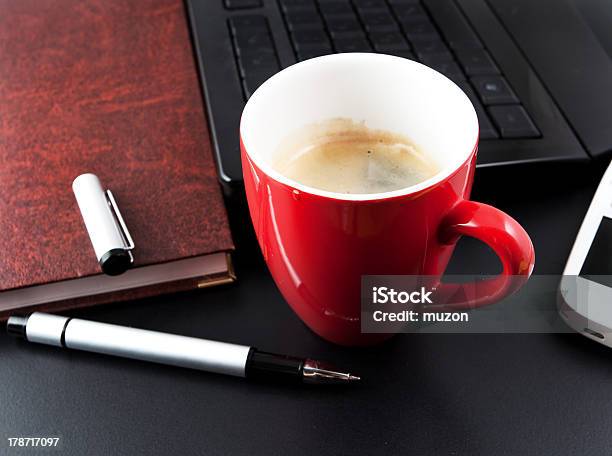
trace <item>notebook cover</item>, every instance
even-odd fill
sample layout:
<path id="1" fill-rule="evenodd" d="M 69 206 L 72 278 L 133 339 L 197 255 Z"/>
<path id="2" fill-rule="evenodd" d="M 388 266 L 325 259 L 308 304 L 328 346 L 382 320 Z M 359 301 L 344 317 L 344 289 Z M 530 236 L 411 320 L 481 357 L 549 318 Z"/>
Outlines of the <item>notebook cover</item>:
<path id="1" fill-rule="evenodd" d="M 210 139 L 183 3 L 179 0 L 139 0 L 133 3 L 122 0 L 0 0 L 0 291 L 101 273 L 71 188 L 72 179 L 87 171 L 98 175 L 104 187 L 112 190 L 136 244 L 135 267 L 234 249 L 213 162 Z"/>
<path id="2" fill-rule="evenodd" d="M 91 306 L 106 303 L 111 303 L 115 304 L 130 300 L 135 300 L 165 294 L 232 283 L 236 279 L 231 264 L 231 260 L 228 255 L 227 259 L 229 268 L 227 273 L 212 274 L 205 277 L 193 278 L 126 290 L 93 295 L 80 298 L 53 302 L 31 306 L 27 305 L 20 308 L 20 312 L 29 313 L 34 311 L 51 312 L 58 312 Z M 14 313 L 14 309 L 3 308 L 0 304 L 0 322 L 4 322 Z"/>

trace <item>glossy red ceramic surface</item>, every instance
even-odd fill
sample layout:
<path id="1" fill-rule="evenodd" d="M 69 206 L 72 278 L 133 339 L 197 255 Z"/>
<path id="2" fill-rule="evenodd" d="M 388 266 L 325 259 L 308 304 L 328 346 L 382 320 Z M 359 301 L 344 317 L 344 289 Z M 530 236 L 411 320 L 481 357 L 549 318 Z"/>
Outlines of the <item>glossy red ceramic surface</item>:
<path id="1" fill-rule="evenodd" d="M 360 284 L 362 275 L 440 275 L 444 272 L 458 238 L 463 235 L 473 236 L 489 244 L 499 256 L 504 267 L 502 275 L 485 282 L 467 302 L 455 301 L 453 308 L 474 307 L 496 301 L 517 289 L 530 274 L 534 263 L 534 250 L 528 235 L 514 219 L 493 207 L 468 200 L 473 180 L 476 156 L 476 146 L 468 160 L 446 179 L 416 193 L 376 200 L 352 201 L 321 196 L 297 190 L 268 176 L 251 160 L 241 141 L 244 180 L 252 221 L 265 259 L 275 281 L 286 300 L 302 320 L 315 332 L 327 340 L 344 345 L 363 345 L 381 340 L 381 334 L 360 334 Z M 461 286 L 444 285 L 452 292 Z"/>

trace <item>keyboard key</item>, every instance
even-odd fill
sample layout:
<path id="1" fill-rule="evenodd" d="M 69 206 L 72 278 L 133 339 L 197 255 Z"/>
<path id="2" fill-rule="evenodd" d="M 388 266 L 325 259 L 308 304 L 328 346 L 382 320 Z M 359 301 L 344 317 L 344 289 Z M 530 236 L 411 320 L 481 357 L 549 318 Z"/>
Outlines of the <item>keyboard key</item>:
<path id="1" fill-rule="evenodd" d="M 269 73 L 273 74 L 280 70 L 279 64 L 276 55 L 272 54 L 258 53 L 240 54 L 238 61 L 240 74 L 246 78 L 248 74 L 261 73 Z"/>
<path id="2" fill-rule="evenodd" d="M 357 9 L 361 11 L 364 10 L 387 10 L 388 8 L 385 0 L 353 0 L 353 3 Z"/>
<path id="3" fill-rule="evenodd" d="M 368 40 L 364 31 L 360 29 L 357 29 L 353 31 L 344 32 L 346 31 L 339 32 L 337 31 L 329 31 L 333 42 L 344 39 L 349 40 Z"/>
<path id="4" fill-rule="evenodd" d="M 263 16 L 252 15 L 236 16 L 228 21 L 233 35 L 233 41 L 238 58 L 238 69 L 241 76 L 245 95 L 247 99 L 261 83 L 281 69 L 278 61 L 267 21 Z"/>
<path id="5" fill-rule="evenodd" d="M 412 5 L 419 4 L 420 0 L 388 0 L 389 4 L 393 7 L 401 5 Z"/>
<path id="6" fill-rule="evenodd" d="M 323 29 L 324 25 L 320 16 L 317 12 L 311 11 L 300 11 L 287 14 L 286 17 L 287 25 L 290 31 L 311 28 L 316 28 Z"/>
<path id="7" fill-rule="evenodd" d="M 248 49 L 253 50 L 257 49 L 266 50 L 264 49 L 272 50 L 274 49 L 272 39 L 268 30 L 250 29 L 245 29 L 237 32 L 235 39 L 236 45 L 239 52 L 245 51 Z"/>
<path id="8" fill-rule="evenodd" d="M 383 32 L 374 31 L 369 36 L 374 48 L 378 52 L 388 52 L 394 50 L 408 50 L 411 48 L 403 36 L 399 31 Z"/>
<path id="9" fill-rule="evenodd" d="M 297 25 L 299 23 L 322 23 L 321 17 L 316 10 L 298 10 L 286 13 L 285 18 L 290 25 L 292 23 Z"/>
<path id="10" fill-rule="evenodd" d="M 325 16 L 353 15 L 354 12 L 349 2 L 336 1 L 330 2 L 320 3 L 319 7 L 322 14 Z"/>
<path id="11" fill-rule="evenodd" d="M 480 49 L 476 49 L 472 50 L 463 50 L 457 52 L 457 57 L 467 74 L 471 76 L 480 75 L 491 75 L 500 74 L 499 70 L 487 52 Z"/>
<path id="12" fill-rule="evenodd" d="M 470 49 L 483 48 L 482 44 L 474 31 L 462 13 L 453 1 L 435 0 L 424 0 L 425 5 L 442 32 L 452 49 Z"/>
<path id="13" fill-rule="evenodd" d="M 503 138 L 531 138 L 540 136 L 539 132 L 521 105 L 508 105 L 504 106 L 493 106 L 488 109 L 495 123 L 499 129 Z"/>
<path id="14" fill-rule="evenodd" d="M 497 139 L 499 136 L 485 109 L 481 103 L 473 88 L 471 86 L 467 81 L 458 81 L 456 83 L 466 94 L 474 106 L 479 122 L 479 135 L 480 139 Z"/>
<path id="15" fill-rule="evenodd" d="M 318 14 L 315 0 L 280 0 L 282 10 L 285 14 L 297 12 L 313 12 Z"/>
<path id="16" fill-rule="evenodd" d="M 369 39 L 368 38 L 363 30 L 356 30 L 353 32 L 338 32 L 334 31 L 329 33 L 332 38 L 332 42 L 334 43 L 339 40 L 360 40 L 360 41 Z"/>
<path id="17" fill-rule="evenodd" d="M 253 55 L 251 54 L 259 55 L 259 54 L 263 55 L 267 54 L 272 55 L 276 55 L 276 50 L 271 42 L 264 45 L 264 44 L 256 46 L 242 47 L 236 46 L 236 51 L 240 59 L 244 55 Z"/>
<path id="18" fill-rule="evenodd" d="M 314 0 L 280 0 L 280 2 L 283 8 L 288 7 L 305 7 L 307 8 L 314 5 Z"/>
<path id="19" fill-rule="evenodd" d="M 407 37 L 411 42 L 415 42 L 430 41 L 440 40 L 440 37 L 434 25 L 428 20 L 427 21 L 404 23 L 402 23 L 402 27 Z"/>
<path id="20" fill-rule="evenodd" d="M 349 32 L 361 31 L 361 25 L 358 20 L 356 16 L 334 16 L 326 18 L 326 23 L 330 32 L 334 32 L 338 33 Z"/>
<path id="21" fill-rule="evenodd" d="M 225 7 L 228 9 L 240 9 L 260 7 L 262 6 L 262 0 L 225 0 Z"/>
<path id="22" fill-rule="evenodd" d="M 429 66 L 439 72 L 443 74 L 453 81 L 459 81 L 465 79 L 465 75 L 461 69 L 456 62 L 453 61 L 449 62 L 441 62 L 433 63 Z"/>
<path id="23" fill-rule="evenodd" d="M 309 12 L 318 14 L 318 12 L 315 4 L 314 3 L 309 6 L 284 6 L 283 9 L 283 13 L 285 14 L 296 13 L 305 12 Z"/>
<path id="24" fill-rule="evenodd" d="M 334 41 L 334 45 L 337 52 L 371 52 L 372 49 L 369 43 L 365 38 L 361 39 L 342 38 Z"/>
<path id="25" fill-rule="evenodd" d="M 328 37 L 324 30 L 314 29 L 308 30 L 298 30 L 292 33 L 294 43 L 307 44 L 324 44 L 329 42 Z"/>
<path id="26" fill-rule="evenodd" d="M 482 101 L 485 105 L 498 104 L 510 104 L 519 102 L 516 96 L 504 78 L 500 76 L 478 76 L 470 78 L 473 84 Z"/>
<path id="27" fill-rule="evenodd" d="M 362 20 L 366 29 L 368 32 L 377 31 L 392 31 L 399 30 L 399 26 L 389 11 L 368 11 L 360 14 Z"/>
<path id="28" fill-rule="evenodd" d="M 241 16 L 230 19 L 230 27 L 234 36 L 234 44 L 238 57 L 239 69 L 243 75 L 248 61 L 252 60 L 255 55 L 259 58 L 252 64 L 255 66 L 261 65 L 265 58 L 269 62 L 275 62 L 270 64 L 270 69 L 277 71 L 278 67 L 275 50 L 266 20 L 263 16 Z"/>
<path id="29" fill-rule="evenodd" d="M 401 23 L 406 23 L 415 22 L 428 21 L 429 19 L 426 12 L 420 5 L 416 4 L 401 4 L 393 6 L 393 10 Z"/>
<path id="30" fill-rule="evenodd" d="M 229 21 L 230 27 L 233 35 L 235 36 L 238 31 L 246 29 L 253 29 L 268 30 L 266 18 L 260 15 L 244 15 L 240 16 L 232 17 Z"/>
<path id="31" fill-rule="evenodd" d="M 296 51 L 297 55 L 307 55 L 313 52 L 332 53 L 331 43 L 329 41 L 324 43 L 306 43 L 294 42 L 294 47 Z"/>
<path id="32" fill-rule="evenodd" d="M 426 65 L 430 66 L 430 65 L 442 63 L 447 62 L 453 62 L 454 60 L 452 56 L 449 52 L 427 53 L 418 52 L 419 60 Z"/>
<path id="33" fill-rule="evenodd" d="M 285 14 L 294 13 L 305 12 L 318 13 L 316 8 L 316 4 L 313 2 L 305 4 L 298 4 L 294 5 L 292 4 L 282 5 L 282 9 Z"/>
<path id="34" fill-rule="evenodd" d="M 448 53 L 450 56 L 450 52 L 447 46 L 440 40 L 433 39 L 435 40 L 423 40 L 414 42 L 414 47 L 418 54 L 423 53 L 423 54 L 444 53 Z"/>
<path id="35" fill-rule="evenodd" d="M 303 61 L 312 58 L 333 53 L 331 45 L 326 46 L 306 47 L 301 49 L 297 53 L 298 60 Z"/>

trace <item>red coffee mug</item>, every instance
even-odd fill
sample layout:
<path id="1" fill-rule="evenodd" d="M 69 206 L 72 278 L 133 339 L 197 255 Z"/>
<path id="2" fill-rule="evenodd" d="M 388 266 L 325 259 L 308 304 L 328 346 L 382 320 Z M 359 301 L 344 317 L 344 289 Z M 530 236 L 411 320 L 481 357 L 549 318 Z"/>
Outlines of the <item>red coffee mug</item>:
<path id="1" fill-rule="evenodd" d="M 362 345 L 380 340 L 380 335 L 362 334 L 360 330 L 360 283 L 362 275 L 419 275 L 442 276 L 459 237 L 467 234 L 488 244 L 500 258 L 503 268 L 502 275 L 484 281 L 477 287 L 477 295 L 465 302 L 453 302 L 451 308 L 477 307 L 499 300 L 519 288 L 530 275 L 534 265 L 534 249 L 528 234 L 514 219 L 494 207 L 469 200 L 475 167 L 478 139 L 478 120 L 472 104 L 461 89 L 443 75 L 421 64 L 402 58 L 379 54 L 350 53 L 319 57 L 288 67 L 265 82 L 250 98 L 243 111 L 240 128 L 243 174 L 250 213 L 263 255 L 278 287 L 293 310 L 315 333 L 332 342 L 345 345 Z M 330 118 L 348 118 L 364 122 L 367 126 L 405 134 L 441 167 L 441 171 L 432 178 L 411 187 L 379 194 L 342 194 L 311 188 L 279 174 L 270 164 L 280 142 L 300 127 Z M 449 290 L 463 285 L 444 284 Z"/>

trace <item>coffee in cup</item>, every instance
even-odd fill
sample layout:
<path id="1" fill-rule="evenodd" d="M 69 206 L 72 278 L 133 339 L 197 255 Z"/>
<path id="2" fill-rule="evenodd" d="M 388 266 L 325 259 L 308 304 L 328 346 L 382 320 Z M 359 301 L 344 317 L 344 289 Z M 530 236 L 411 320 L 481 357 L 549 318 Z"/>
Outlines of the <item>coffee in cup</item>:
<path id="1" fill-rule="evenodd" d="M 273 166 L 279 173 L 304 185 L 332 192 L 351 194 L 366 194 L 386 192 L 409 187 L 429 179 L 438 173 L 440 168 L 432 158 L 428 158 L 426 154 L 407 136 L 381 129 L 370 128 L 362 122 L 346 118 L 334 118 L 305 126 L 291 133 L 281 142 L 274 157 Z"/>

